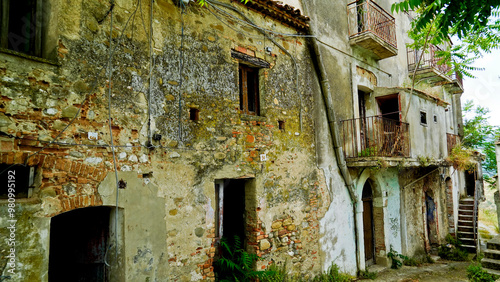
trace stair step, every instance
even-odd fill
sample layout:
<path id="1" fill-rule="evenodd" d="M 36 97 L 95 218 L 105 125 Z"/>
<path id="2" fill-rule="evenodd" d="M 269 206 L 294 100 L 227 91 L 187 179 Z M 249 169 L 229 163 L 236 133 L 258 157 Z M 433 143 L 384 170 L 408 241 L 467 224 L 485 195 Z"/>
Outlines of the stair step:
<path id="1" fill-rule="evenodd" d="M 461 240 L 463 239 L 461 238 L 468 238 L 473 239 L 474 237 L 474 233 L 472 232 L 458 232 L 457 235 L 458 239 Z"/>
<path id="2" fill-rule="evenodd" d="M 500 276 L 500 271 L 498 270 L 491 269 L 483 267 L 484 270 L 489 273 L 495 275 Z"/>
<path id="3" fill-rule="evenodd" d="M 487 258 L 483 258 L 481 261 L 481 265 L 485 267 L 486 268 L 496 270 L 500 270 L 500 261 L 498 260 Z"/>
<path id="4" fill-rule="evenodd" d="M 500 242 L 498 242 L 495 238 L 491 240 L 486 243 L 488 251 L 489 250 L 500 250 Z"/>
<path id="5" fill-rule="evenodd" d="M 472 201 L 473 203 L 474 199 L 473 197 L 463 197 L 465 198 L 461 198 L 460 201 L 461 202 L 467 202 Z"/>
<path id="6" fill-rule="evenodd" d="M 485 249 L 487 250 L 484 250 L 484 254 L 486 258 L 498 260 L 500 259 L 500 250 L 489 249 Z"/>

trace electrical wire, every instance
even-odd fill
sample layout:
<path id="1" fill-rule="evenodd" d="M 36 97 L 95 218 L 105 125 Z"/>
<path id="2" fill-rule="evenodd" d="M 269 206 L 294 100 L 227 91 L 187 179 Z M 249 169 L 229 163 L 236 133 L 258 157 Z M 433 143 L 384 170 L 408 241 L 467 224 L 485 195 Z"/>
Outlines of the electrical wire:
<path id="1" fill-rule="evenodd" d="M 112 125 L 111 108 L 112 86 L 112 78 L 113 74 L 112 61 L 112 47 L 113 15 L 113 11 L 111 11 L 110 16 L 109 54 L 108 69 L 108 79 L 109 83 L 108 94 L 108 121 L 110 137 L 110 144 L 112 153 L 114 170 L 116 190 L 115 209 L 115 257 L 116 263 L 118 260 L 118 214 L 119 192 L 119 185 L 117 165 L 115 149 L 113 139 Z M 111 0 L 111 3 L 114 4 L 114 0 Z M 111 249 L 111 243 L 109 247 Z"/>
<path id="2" fill-rule="evenodd" d="M 179 84 L 178 105 L 178 142 L 180 143 L 182 140 L 182 100 L 183 78 L 183 64 L 184 32 L 184 23 L 183 19 L 184 9 L 184 5 L 182 5 L 180 17 L 181 23 L 181 43 L 179 55 Z"/>
<path id="3" fill-rule="evenodd" d="M 126 29 L 132 17 L 136 13 L 139 6 L 139 4 L 134 11 L 129 17 L 125 25 L 116 45 L 112 50 L 108 59 L 107 64 L 101 66 L 96 75 L 92 84 L 90 91 L 87 92 L 77 111 L 73 117 L 63 129 L 59 133 L 56 137 L 54 137 L 52 141 L 48 143 L 38 151 L 27 156 L 23 166 L 27 166 L 28 160 L 32 157 L 38 154 L 44 150 L 50 145 L 58 139 L 69 127 L 69 126 L 73 124 L 78 116 L 79 116 L 82 109 L 90 94 L 94 92 L 97 87 L 97 83 L 99 79 L 100 73 L 109 65 L 112 58 L 122 39 L 124 35 Z M 110 12 L 111 14 L 114 9 L 115 5 L 113 0 L 112 8 Z M 140 3 L 140 0 L 137 1 Z M 110 44 L 111 47 L 111 41 Z"/>
<path id="4" fill-rule="evenodd" d="M 152 84 L 153 62 L 153 52 L 152 48 L 153 26 L 153 1 L 155 0 L 151 0 L 150 3 L 150 11 L 149 44 L 149 66 L 150 64 L 149 71 L 149 81 L 148 102 L 148 142 L 147 146 L 149 147 L 152 146 L 151 122 L 151 100 Z"/>

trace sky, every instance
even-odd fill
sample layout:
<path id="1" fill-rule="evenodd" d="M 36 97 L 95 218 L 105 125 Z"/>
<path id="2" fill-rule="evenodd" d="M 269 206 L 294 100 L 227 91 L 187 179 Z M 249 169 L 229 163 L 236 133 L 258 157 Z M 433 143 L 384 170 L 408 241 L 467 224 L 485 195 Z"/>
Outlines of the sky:
<path id="1" fill-rule="evenodd" d="M 490 115 L 489 122 L 492 125 L 500 126 L 500 50 L 495 50 L 490 53 L 477 60 L 474 65 L 475 67 L 486 68 L 482 71 L 474 71 L 473 73 L 477 78 L 464 78 L 464 92 L 461 99 L 463 106 L 467 100 L 472 100 L 475 105 L 480 105 L 489 109 L 490 110 L 489 117 Z"/>

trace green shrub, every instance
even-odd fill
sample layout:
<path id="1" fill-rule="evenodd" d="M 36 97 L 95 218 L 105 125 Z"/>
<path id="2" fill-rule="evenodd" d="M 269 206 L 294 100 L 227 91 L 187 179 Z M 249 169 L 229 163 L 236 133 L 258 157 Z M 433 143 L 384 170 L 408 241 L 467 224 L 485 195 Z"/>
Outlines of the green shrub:
<path id="1" fill-rule="evenodd" d="M 218 281 L 249 281 L 257 279 L 262 279 L 274 273 L 271 271 L 258 271 L 254 270 L 254 263 L 261 258 L 254 254 L 250 254 L 243 249 L 241 240 L 238 236 L 234 236 L 233 242 L 229 242 L 229 238 L 223 237 L 220 242 L 222 249 L 221 257 L 215 262 L 215 273 L 216 271 Z"/>
<path id="2" fill-rule="evenodd" d="M 458 261 L 464 261 L 468 260 L 468 252 L 464 249 L 461 247 L 461 243 L 459 240 L 448 234 L 446 237 L 447 244 L 441 245 L 438 249 L 438 255 L 442 258 L 447 260 Z"/>
<path id="3" fill-rule="evenodd" d="M 319 275 L 314 277 L 312 281 L 315 282 L 348 282 L 353 281 L 353 277 L 347 274 L 343 273 L 340 272 L 338 267 L 336 264 L 332 264 L 326 273 L 323 273 Z"/>
<path id="4" fill-rule="evenodd" d="M 392 262 L 391 267 L 393 269 L 398 269 L 402 267 L 403 263 L 404 260 L 408 260 L 409 259 L 408 257 L 401 254 L 397 253 L 397 251 L 393 250 L 392 246 L 390 247 L 390 251 L 387 255 L 387 257 L 391 259 Z"/>
<path id="5" fill-rule="evenodd" d="M 498 276 L 487 273 L 482 267 L 481 264 L 475 263 L 470 265 L 469 265 L 467 269 L 467 277 L 473 282 L 491 282 L 495 281 L 498 277 Z"/>
<path id="6" fill-rule="evenodd" d="M 404 259 L 403 261 L 403 265 L 410 266 L 418 266 L 422 264 L 420 261 L 412 257 L 410 258 Z"/>
<path id="7" fill-rule="evenodd" d="M 360 275 L 359 276 L 360 278 L 369 279 L 373 280 L 377 278 L 377 272 L 371 272 L 367 270 L 363 271 L 360 271 Z"/>

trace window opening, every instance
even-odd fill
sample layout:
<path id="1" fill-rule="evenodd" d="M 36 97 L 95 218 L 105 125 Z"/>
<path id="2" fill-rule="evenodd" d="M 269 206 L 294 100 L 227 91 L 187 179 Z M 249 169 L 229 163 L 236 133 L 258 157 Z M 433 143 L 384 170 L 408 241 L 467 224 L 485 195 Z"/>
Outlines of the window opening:
<path id="1" fill-rule="evenodd" d="M 437 115 L 434 115 L 433 117 L 434 123 L 437 123 Z"/>
<path id="2" fill-rule="evenodd" d="M 279 120 L 278 123 L 278 128 L 283 131 L 285 130 L 285 121 L 281 120 Z"/>
<path id="3" fill-rule="evenodd" d="M 4 172 L 0 175 L 1 183 L 5 183 L 5 185 L 0 185 L 0 199 L 8 199 L 9 193 L 13 193 L 17 198 L 27 198 L 29 195 L 29 187 L 33 184 L 34 174 L 35 168 L 22 165 L 16 165 L 12 166 L 7 164 L 0 164 L 0 172 Z"/>
<path id="4" fill-rule="evenodd" d="M 189 110 L 190 120 L 193 121 L 198 121 L 199 119 L 199 109 L 194 108 L 190 108 Z"/>
<path id="5" fill-rule="evenodd" d="M 423 125 L 427 125 L 427 115 L 425 111 L 420 111 L 420 123 Z"/>
<path id="6" fill-rule="evenodd" d="M 240 64 L 239 67 L 240 104 L 240 109 L 244 113 L 250 115 L 260 115 L 259 94 L 259 69 Z"/>
<path id="7" fill-rule="evenodd" d="M 43 8 L 43 0 L 28 0 L 22 1 L 4 0 L 0 5 L 1 32 L 0 33 L 0 47 L 26 54 L 41 57 L 42 53 L 42 38 Z"/>

